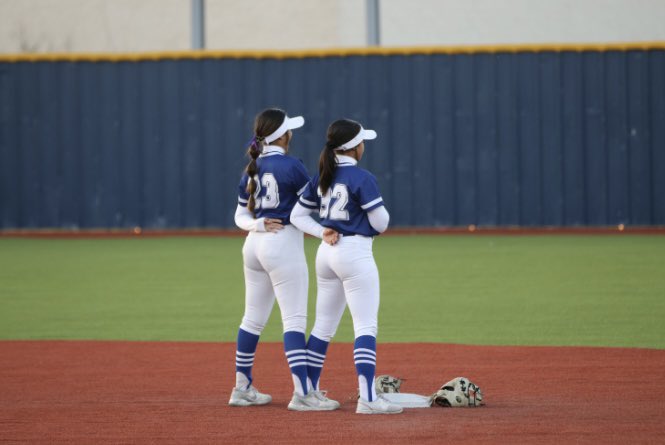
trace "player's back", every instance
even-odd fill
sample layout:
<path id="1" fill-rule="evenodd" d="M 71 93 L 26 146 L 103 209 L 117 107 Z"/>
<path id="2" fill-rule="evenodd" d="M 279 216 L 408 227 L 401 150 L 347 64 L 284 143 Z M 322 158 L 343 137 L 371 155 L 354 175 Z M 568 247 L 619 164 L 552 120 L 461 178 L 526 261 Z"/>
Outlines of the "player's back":
<path id="1" fill-rule="evenodd" d="M 287 155 L 281 150 L 277 150 L 273 147 L 266 147 L 265 151 L 257 160 L 257 174 L 255 178 L 257 182 L 257 188 L 255 194 L 255 218 L 267 217 L 280 219 L 285 224 L 290 224 L 290 213 L 298 199 L 298 194 L 307 183 L 309 176 L 301 161 Z M 239 189 L 246 188 L 249 178 L 246 172 L 242 177 Z M 241 198 L 248 199 L 246 191 L 239 190 Z"/>
<path id="2" fill-rule="evenodd" d="M 370 172 L 353 164 L 341 162 L 336 169 L 328 191 L 324 195 L 319 195 L 321 224 L 325 227 L 331 228 L 344 235 L 352 235 L 375 236 L 379 234 L 369 223 L 367 212 L 383 205 L 383 202 L 376 179 Z M 320 191 L 317 176 L 316 183 Z"/>

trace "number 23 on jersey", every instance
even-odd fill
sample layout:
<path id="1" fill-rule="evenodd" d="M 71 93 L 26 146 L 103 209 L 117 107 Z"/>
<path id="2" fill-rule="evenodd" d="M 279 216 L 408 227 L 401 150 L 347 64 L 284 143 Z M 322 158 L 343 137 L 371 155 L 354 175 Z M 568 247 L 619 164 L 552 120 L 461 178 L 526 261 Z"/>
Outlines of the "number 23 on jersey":
<path id="1" fill-rule="evenodd" d="M 279 204 L 279 189 L 277 181 L 275 177 L 272 173 L 265 173 L 259 178 L 257 174 L 254 178 L 257 184 L 257 188 L 254 194 L 255 200 L 255 209 L 272 209 L 277 208 Z M 265 194 L 261 196 L 261 190 L 265 190 Z"/>

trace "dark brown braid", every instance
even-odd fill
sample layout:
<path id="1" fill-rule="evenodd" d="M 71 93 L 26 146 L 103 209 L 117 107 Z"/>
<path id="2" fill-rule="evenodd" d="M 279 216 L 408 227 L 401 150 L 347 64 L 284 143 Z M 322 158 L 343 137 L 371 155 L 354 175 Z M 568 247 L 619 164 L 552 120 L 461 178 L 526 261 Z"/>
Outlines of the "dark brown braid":
<path id="1" fill-rule="evenodd" d="M 286 114 L 283 110 L 275 108 L 271 108 L 263 111 L 256 116 L 254 124 L 254 136 L 247 152 L 250 160 L 245 169 L 249 177 L 248 184 L 246 190 L 249 195 L 247 207 L 255 217 L 255 194 L 258 187 L 256 180 L 256 176 L 258 172 L 257 164 L 256 160 L 263 150 L 265 143 L 265 137 L 271 134 L 277 130 L 283 122 Z"/>

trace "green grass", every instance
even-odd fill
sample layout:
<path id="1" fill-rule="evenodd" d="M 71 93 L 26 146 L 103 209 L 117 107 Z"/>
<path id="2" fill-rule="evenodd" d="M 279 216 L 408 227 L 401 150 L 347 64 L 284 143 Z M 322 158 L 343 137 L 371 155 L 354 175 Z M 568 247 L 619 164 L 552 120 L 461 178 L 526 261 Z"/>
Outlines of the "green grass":
<path id="1" fill-rule="evenodd" d="M 665 236 L 395 236 L 378 238 L 373 246 L 381 277 L 380 341 L 518 345 L 579 345 L 665 348 Z M 241 254 L 242 238 L 198 238 L 62 240 L 0 238 L 0 339 L 107 339 L 233 341 L 243 312 L 244 300 Z M 277 305 L 262 338 L 276 341 L 282 337 Z M 353 341 L 352 325 L 347 311 L 335 340 Z M 314 269 L 310 266 L 310 329 L 314 321 L 315 287 Z M 317 243 L 311 238 L 306 243 L 309 262 L 312 266 Z"/>

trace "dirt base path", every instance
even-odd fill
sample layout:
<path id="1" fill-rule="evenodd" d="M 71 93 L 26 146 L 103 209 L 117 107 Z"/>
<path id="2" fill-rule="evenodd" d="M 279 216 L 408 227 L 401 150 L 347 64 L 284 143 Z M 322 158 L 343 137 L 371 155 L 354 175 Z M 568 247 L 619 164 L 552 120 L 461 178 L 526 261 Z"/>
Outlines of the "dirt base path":
<path id="1" fill-rule="evenodd" d="M 234 378 L 234 345 L 218 343 L 66 342 L 0 341 L 0 443 L 278 443 L 301 444 L 332 443 L 490 443 L 494 444 L 629 443 L 665 443 L 665 350 L 591 348 L 489 347 L 436 344 L 380 344 L 378 372 L 406 377 L 402 392 L 429 394 L 448 379 L 464 375 L 482 387 L 488 406 L 476 409 L 413 409 L 395 416 L 362 416 L 354 414 L 356 383 L 351 344 L 332 344 L 321 385 L 329 390 L 329 396 L 342 402 L 341 411 L 322 413 L 299 413 L 286 410 L 293 388 L 280 344 L 266 343 L 258 347 L 254 376 L 258 388 L 273 395 L 273 404 L 264 407 L 234 408 L 226 406 Z"/>

